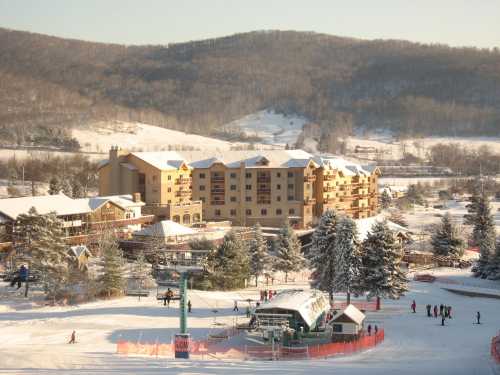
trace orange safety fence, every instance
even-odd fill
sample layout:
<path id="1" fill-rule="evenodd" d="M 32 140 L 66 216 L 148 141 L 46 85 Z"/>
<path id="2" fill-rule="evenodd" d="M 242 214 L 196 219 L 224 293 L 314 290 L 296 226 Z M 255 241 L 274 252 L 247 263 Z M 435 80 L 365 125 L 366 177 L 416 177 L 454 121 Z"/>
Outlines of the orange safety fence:
<path id="1" fill-rule="evenodd" d="M 491 344 L 491 354 L 496 363 L 500 364 L 500 335 L 493 337 Z"/>
<path id="2" fill-rule="evenodd" d="M 346 342 L 338 342 L 315 345 L 309 345 L 298 347 L 286 347 L 276 344 L 275 350 L 270 346 L 256 346 L 233 347 L 219 346 L 207 340 L 194 340 L 190 342 L 190 354 L 193 356 L 209 356 L 230 359 L 253 360 L 268 360 L 272 359 L 276 360 L 322 358 L 340 355 L 345 355 L 369 349 L 381 343 L 384 339 L 384 329 L 371 336 L 363 335 L 354 341 Z M 130 354 L 141 355 L 174 357 L 174 344 L 152 343 L 136 343 L 121 341 L 117 345 L 117 353 L 126 355 Z"/>

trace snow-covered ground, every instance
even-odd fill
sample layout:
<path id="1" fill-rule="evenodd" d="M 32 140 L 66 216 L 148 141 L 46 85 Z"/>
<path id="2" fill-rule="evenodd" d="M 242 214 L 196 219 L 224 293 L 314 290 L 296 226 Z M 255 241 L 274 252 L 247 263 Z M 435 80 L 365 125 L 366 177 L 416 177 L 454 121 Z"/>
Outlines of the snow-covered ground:
<path id="1" fill-rule="evenodd" d="M 500 328 L 500 301 L 495 299 L 465 297 L 445 291 L 439 283 L 432 284 L 411 282 L 409 294 L 397 301 L 383 301 L 382 311 L 368 314 L 367 322 L 385 328 L 386 338 L 382 344 L 368 351 L 350 356 L 313 361 L 247 362 L 212 360 L 183 361 L 164 358 L 121 356 L 115 354 L 118 339 L 170 342 L 170 336 L 178 330 L 178 303 L 167 310 L 152 297 L 140 299 L 131 297 L 70 307 L 51 307 L 33 308 L 19 297 L 6 298 L 5 286 L 1 285 L 2 297 L 0 304 L 0 374 L 251 374 L 257 373 L 290 374 L 310 373 L 323 374 L 493 374 L 494 365 L 490 358 L 489 349 L 490 340 Z M 190 291 L 190 298 L 193 303 L 193 312 L 188 322 L 192 335 L 198 339 L 215 330 L 213 309 L 218 309 L 216 322 L 230 324 L 236 319 L 232 312 L 233 300 L 257 296 L 257 291 L 251 289 L 238 292 L 210 292 Z M 463 283 L 471 282 L 475 286 L 500 289 L 499 283 L 470 278 L 468 271 L 443 269 L 434 272 L 439 276 L 458 279 Z M 453 319 L 447 321 L 445 327 L 440 326 L 440 319 L 427 318 L 424 311 L 427 303 L 434 305 L 444 304 L 453 306 Z M 73 328 L 77 333 L 77 344 L 71 346 L 66 343 Z M 482 311 L 483 325 L 473 324 L 476 311 Z M 410 313 L 409 305 L 414 298 L 417 304 L 417 314 Z"/>
<path id="2" fill-rule="evenodd" d="M 283 146 L 287 144 L 293 147 L 302 131 L 303 126 L 309 121 L 305 118 L 297 116 L 286 116 L 282 114 L 278 114 L 271 110 L 265 110 L 249 115 L 225 125 L 225 128 L 232 130 L 239 129 L 249 136 L 259 136 L 264 144 Z"/>

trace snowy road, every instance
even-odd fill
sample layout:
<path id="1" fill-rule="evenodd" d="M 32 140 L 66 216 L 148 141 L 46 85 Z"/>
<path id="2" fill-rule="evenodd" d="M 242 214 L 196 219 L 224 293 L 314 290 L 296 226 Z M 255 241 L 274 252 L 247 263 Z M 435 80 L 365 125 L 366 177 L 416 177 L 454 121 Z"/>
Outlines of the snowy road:
<path id="1" fill-rule="evenodd" d="M 115 343 L 118 338 L 170 339 L 178 324 L 177 306 L 168 310 L 159 305 L 153 298 L 138 302 L 136 298 L 126 298 L 110 301 L 102 301 L 77 307 L 51 307 L 15 310 L 16 306 L 0 302 L 0 374 L 256 374 L 298 374 L 302 373 L 327 374 L 494 374 L 494 367 L 489 354 L 490 339 L 500 328 L 500 300 L 460 296 L 441 289 L 439 284 L 412 283 L 410 294 L 398 301 L 384 301 L 382 312 L 368 314 L 369 321 L 385 328 L 386 341 L 372 350 L 349 357 L 315 361 L 257 362 L 232 362 L 216 360 L 202 361 L 180 361 L 139 357 L 124 357 L 115 355 Z M 195 292 L 190 295 L 195 310 L 188 323 L 194 336 L 203 337 L 212 329 L 214 318 L 213 308 L 218 309 L 217 322 L 231 323 L 235 317 L 231 313 L 233 300 L 256 294 L 250 290 L 237 293 L 223 293 Z M 427 318 L 424 311 L 427 303 L 434 305 L 445 304 L 453 306 L 453 318 L 443 328 L 439 319 Z M 77 345 L 65 344 L 72 329 L 77 329 Z M 481 310 L 484 325 L 473 324 L 476 310 Z M 409 313 L 412 298 L 417 302 L 417 314 Z"/>

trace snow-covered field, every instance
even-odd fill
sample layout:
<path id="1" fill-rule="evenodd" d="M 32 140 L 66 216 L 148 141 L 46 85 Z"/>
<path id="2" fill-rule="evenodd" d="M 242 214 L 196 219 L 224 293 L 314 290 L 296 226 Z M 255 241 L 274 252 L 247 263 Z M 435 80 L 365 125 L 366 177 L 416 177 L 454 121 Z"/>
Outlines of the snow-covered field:
<path id="1" fill-rule="evenodd" d="M 261 143 L 273 145 L 284 146 L 287 144 L 293 147 L 302 131 L 303 126 L 309 121 L 305 118 L 297 116 L 286 116 L 282 114 L 278 114 L 271 110 L 266 110 L 249 115 L 225 125 L 225 127 L 231 130 L 239 129 L 249 136 L 257 136 L 263 139 Z"/>
<path id="2" fill-rule="evenodd" d="M 0 288 L 2 298 L 0 302 L 0 374 L 256 374 L 297 374 L 304 373 L 327 374 L 493 374 L 495 366 L 490 358 L 489 349 L 490 340 L 500 328 L 500 300 L 460 296 L 441 289 L 443 285 L 412 282 L 408 295 L 398 301 L 383 301 L 381 312 L 368 314 L 368 322 L 385 328 L 386 338 L 382 344 L 368 351 L 351 356 L 312 361 L 262 362 L 244 362 L 215 360 L 190 361 L 134 356 L 127 357 L 115 355 L 118 338 L 170 342 L 170 336 L 178 330 L 178 303 L 169 309 L 165 308 L 152 297 L 140 299 L 131 297 L 70 307 L 51 307 L 33 308 L 19 297 L 7 296 L 4 284 Z M 257 291 L 251 289 L 238 292 L 189 292 L 194 309 L 188 323 L 193 337 L 203 337 L 215 329 L 213 308 L 218 309 L 217 322 L 230 324 L 236 319 L 232 312 L 233 300 L 257 296 Z M 500 284 L 470 278 L 468 271 L 443 269 L 434 272 L 439 276 L 459 280 L 463 283 L 473 282 L 474 286 L 500 289 Z M 454 317 L 442 327 L 439 319 L 427 318 L 423 308 L 428 303 L 432 305 L 447 304 L 453 307 Z M 71 346 L 66 343 L 73 328 L 77 333 L 77 344 Z M 472 324 L 477 310 L 482 313 L 484 325 Z M 414 298 L 417 304 L 417 314 L 410 313 L 409 305 Z"/>

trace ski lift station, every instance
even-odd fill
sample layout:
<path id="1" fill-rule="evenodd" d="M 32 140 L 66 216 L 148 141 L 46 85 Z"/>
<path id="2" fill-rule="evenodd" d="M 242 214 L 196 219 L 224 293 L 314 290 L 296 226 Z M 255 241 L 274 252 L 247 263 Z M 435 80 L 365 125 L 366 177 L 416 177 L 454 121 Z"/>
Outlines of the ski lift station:
<path id="1" fill-rule="evenodd" d="M 329 301 L 321 291 L 317 290 L 311 290 L 293 289 L 291 290 L 285 290 L 276 295 L 272 300 L 263 304 L 256 308 L 255 313 L 257 319 L 257 323 L 262 329 L 282 328 L 290 328 L 296 331 L 304 330 L 306 332 L 317 329 L 325 320 L 326 315 L 330 309 Z"/>
<path id="2" fill-rule="evenodd" d="M 357 337 L 363 329 L 365 319 L 365 315 L 358 309 L 353 305 L 349 304 L 345 309 L 341 311 L 335 316 L 332 319 L 329 323 L 332 327 L 332 341 L 349 341 Z"/>

